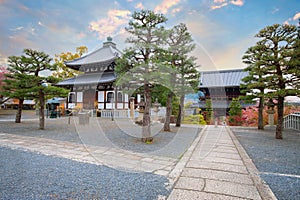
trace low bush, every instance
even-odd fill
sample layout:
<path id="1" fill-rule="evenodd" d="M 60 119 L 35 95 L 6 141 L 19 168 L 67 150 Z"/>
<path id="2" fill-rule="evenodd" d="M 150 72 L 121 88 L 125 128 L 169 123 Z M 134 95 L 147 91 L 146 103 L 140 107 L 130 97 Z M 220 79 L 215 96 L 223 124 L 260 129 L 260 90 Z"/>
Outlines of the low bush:
<path id="1" fill-rule="evenodd" d="M 206 123 L 203 116 L 204 115 L 198 114 L 194 115 L 192 115 L 184 116 L 182 123 L 185 124 L 197 124 L 206 125 Z"/>

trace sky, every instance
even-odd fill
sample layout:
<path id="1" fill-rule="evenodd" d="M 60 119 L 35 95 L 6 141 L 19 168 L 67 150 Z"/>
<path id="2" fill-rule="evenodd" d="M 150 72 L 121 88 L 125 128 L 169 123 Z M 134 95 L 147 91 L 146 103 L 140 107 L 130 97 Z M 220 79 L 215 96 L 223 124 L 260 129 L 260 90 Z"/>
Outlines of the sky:
<path id="1" fill-rule="evenodd" d="M 242 56 L 249 47 L 254 45 L 257 40 L 254 36 L 262 29 L 269 25 L 286 23 L 296 25 L 300 16 L 300 0 L 150 0 L 56 0 L 0 0 L 0 66 L 7 65 L 7 57 L 13 55 L 20 56 L 24 48 L 29 48 L 45 52 L 52 57 L 63 52 L 75 52 L 77 46 L 87 46 L 90 53 L 101 47 L 108 36 L 112 37 L 118 49 L 123 50 L 126 46 L 125 40 L 129 36 L 125 29 L 134 11 L 145 9 L 164 14 L 169 20 L 163 25 L 168 29 L 180 23 L 185 23 L 193 38 L 196 48 L 191 54 L 197 58 L 197 64 L 200 71 L 244 68 L 245 66 L 242 62 Z"/>

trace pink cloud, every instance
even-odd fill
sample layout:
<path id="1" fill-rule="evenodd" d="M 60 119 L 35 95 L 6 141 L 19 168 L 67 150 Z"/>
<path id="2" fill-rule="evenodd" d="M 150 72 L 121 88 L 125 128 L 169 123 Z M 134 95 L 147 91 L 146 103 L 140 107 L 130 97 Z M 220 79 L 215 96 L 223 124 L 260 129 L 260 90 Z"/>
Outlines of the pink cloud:
<path id="1" fill-rule="evenodd" d="M 161 13 L 165 14 L 169 11 L 167 10 L 173 6 L 177 5 L 180 1 L 181 0 L 163 0 L 162 3 L 155 7 L 154 11 L 157 13 Z"/>
<path id="2" fill-rule="evenodd" d="M 129 15 L 132 13 L 128 10 L 109 10 L 107 14 L 107 18 L 104 18 L 97 21 L 94 21 L 90 22 L 89 26 L 90 30 L 96 32 L 98 35 L 100 40 L 101 39 L 117 33 L 119 30 L 120 32 L 121 27 L 128 23 L 129 19 Z"/>
<path id="3" fill-rule="evenodd" d="M 298 12 L 298 13 L 294 15 L 293 20 L 296 20 L 300 18 L 300 12 Z"/>
<path id="4" fill-rule="evenodd" d="M 283 23 L 289 25 L 291 21 L 294 21 L 292 20 L 297 21 L 295 20 L 300 19 L 300 12 L 296 13 L 292 18 L 289 18 Z"/>
<path id="5" fill-rule="evenodd" d="M 85 37 L 86 35 L 86 34 L 82 32 L 78 34 L 77 33 L 77 38 L 81 39 Z"/>
<path id="6" fill-rule="evenodd" d="M 134 7 L 138 9 L 143 9 L 144 7 L 142 3 L 141 2 L 139 3 Z"/>

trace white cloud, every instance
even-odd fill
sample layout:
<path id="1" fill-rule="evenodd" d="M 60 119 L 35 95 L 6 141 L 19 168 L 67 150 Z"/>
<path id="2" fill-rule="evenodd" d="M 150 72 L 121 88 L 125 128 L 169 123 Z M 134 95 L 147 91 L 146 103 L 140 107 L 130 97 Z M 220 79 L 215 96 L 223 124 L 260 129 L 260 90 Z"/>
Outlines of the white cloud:
<path id="1" fill-rule="evenodd" d="M 221 8 L 228 5 L 228 3 L 221 3 L 223 4 L 215 5 L 211 6 L 212 11 L 213 10 Z"/>
<path id="2" fill-rule="evenodd" d="M 243 6 L 244 5 L 244 1 L 242 0 L 231 0 L 230 3 L 237 6 Z"/>
<path id="3" fill-rule="evenodd" d="M 90 22 L 89 26 L 90 30 L 96 32 L 98 35 L 99 39 L 102 39 L 112 35 L 115 34 L 121 30 L 122 26 L 123 26 L 128 23 L 129 17 L 129 15 L 132 13 L 128 10 L 109 10 L 107 14 L 107 18 L 104 18 L 97 21 L 94 21 Z"/>
<path id="4" fill-rule="evenodd" d="M 273 14 L 277 13 L 279 10 L 279 8 L 275 8 L 270 12 Z"/>
<path id="5" fill-rule="evenodd" d="M 116 6 L 120 6 L 120 4 L 116 1 L 114 1 L 114 5 Z"/>
<path id="6" fill-rule="evenodd" d="M 173 15 L 174 14 L 180 12 L 181 10 L 181 8 L 175 8 L 173 9 L 172 10 Z"/>
<path id="7" fill-rule="evenodd" d="M 46 27 L 40 20 L 38 23 L 39 26 Z"/>
<path id="8" fill-rule="evenodd" d="M 17 27 L 9 30 L 14 31 L 19 31 L 25 28 L 22 26 L 18 26 L 20 27 Z"/>
<path id="9" fill-rule="evenodd" d="M 215 0 L 212 2 L 217 3 L 223 3 L 227 1 L 225 0 Z"/>
<path id="10" fill-rule="evenodd" d="M 229 5 L 242 6 L 244 5 L 244 0 L 214 0 L 212 6 L 211 4 L 211 8 L 212 10 L 219 9 L 221 8 Z"/>
<path id="11" fill-rule="evenodd" d="M 157 13 L 161 13 L 166 14 L 168 13 L 168 9 L 172 7 L 173 6 L 177 5 L 180 1 L 181 0 L 163 0 L 161 4 L 157 5 L 154 10 Z"/>

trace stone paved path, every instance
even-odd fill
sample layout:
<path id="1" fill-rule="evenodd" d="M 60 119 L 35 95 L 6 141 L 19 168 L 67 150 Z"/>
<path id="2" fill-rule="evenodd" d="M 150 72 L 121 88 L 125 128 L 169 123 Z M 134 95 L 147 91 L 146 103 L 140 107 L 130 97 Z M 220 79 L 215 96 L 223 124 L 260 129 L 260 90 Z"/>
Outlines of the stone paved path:
<path id="1" fill-rule="evenodd" d="M 258 172 L 251 160 L 244 151 L 234 136 L 228 128 L 224 126 L 214 127 L 216 126 L 207 126 L 203 131 L 201 136 L 194 143 L 191 148 L 179 162 L 171 173 L 170 175 L 175 183 L 174 188 L 169 197 L 168 200 L 174 200 L 183 199 L 187 200 L 204 199 L 253 199 L 257 200 L 262 199 L 276 199 L 274 195 L 268 187 L 268 186 L 261 182 L 261 179 L 257 176 Z"/>
<path id="2" fill-rule="evenodd" d="M 104 165 L 123 170 L 129 170 L 146 172 L 150 172 L 161 175 L 167 176 L 176 163 L 177 159 L 146 154 L 141 153 L 137 153 L 116 148 L 108 147 L 103 147 L 88 145 L 78 144 L 64 141 L 60 141 L 42 138 L 24 136 L 16 135 L 12 134 L 0 133 L 0 146 L 4 146 L 12 148 L 18 148 L 29 151 L 36 152 L 46 155 L 51 155 L 71 159 L 77 161 L 100 165 Z"/>
<path id="3" fill-rule="evenodd" d="M 0 133 L 0 146 L 6 146 L 12 148 L 18 148 L 43 154 L 67 158 L 78 161 L 101 165 L 105 165 L 120 169 L 155 173 L 160 175 L 167 176 L 173 189 L 168 199 L 173 200 L 183 199 L 187 200 L 204 199 L 253 199 L 257 200 L 262 199 L 276 199 L 274 195 L 266 184 L 259 178 L 257 169 L 228 127 L 222 126 L 206 126 L 185 153 L 180 160 L 167 157 L 142 153 L 137 153 L 112 147 L 86 145 L 48 139 L 16 135 L 12 134 Z"/>

